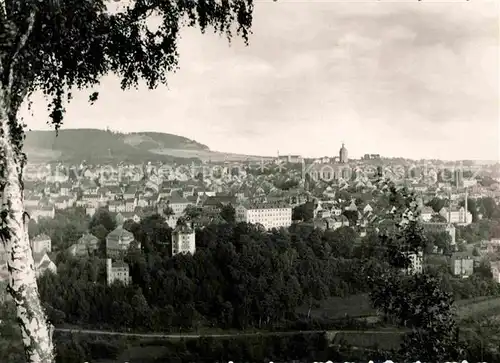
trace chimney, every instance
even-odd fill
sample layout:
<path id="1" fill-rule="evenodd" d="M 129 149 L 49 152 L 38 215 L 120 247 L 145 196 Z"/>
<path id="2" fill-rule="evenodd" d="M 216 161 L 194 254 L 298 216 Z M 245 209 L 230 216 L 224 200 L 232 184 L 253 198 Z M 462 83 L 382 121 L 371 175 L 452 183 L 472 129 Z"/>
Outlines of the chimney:
<path id="1" fill-rule="evenodd" d="M 467 219 L 468 213 L 468 192 L 466 187 L 465 189 L 465 223 L 468 223 L 468 217 Z"/>
<path id="2" fill-rule="evenodd" d="M 111 278 L 112 266 L 112 260 L 111 258 L 107 258 L 106 261 L 106 279 L 108 284 L 110 284 L 111 283 L 110 278 Z"/>
<path id="3" fill-rule="evenodd" d="M 448 211 L 448 223 L 451 223 L 451 189 L 449 192 L 449 196 Z"/>

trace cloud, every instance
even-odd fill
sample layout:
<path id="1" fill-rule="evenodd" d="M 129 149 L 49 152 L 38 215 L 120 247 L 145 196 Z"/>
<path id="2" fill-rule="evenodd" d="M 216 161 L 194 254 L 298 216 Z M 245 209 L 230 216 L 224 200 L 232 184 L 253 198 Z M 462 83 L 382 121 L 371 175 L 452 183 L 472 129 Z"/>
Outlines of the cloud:
<path id="1" fill-rule="evenodd" d="M 147 129 L 176 133 L 193 138 L 215 149 L 238 152 L 273 154 L 277 148 L 284 152 L 323 155 L 336 155 L 341 140 L 346 142 L 352 156 L 370 152 L 395 155 L 453 158 L 494 158 L 498 156 L 498 120 L 498 4 L 473 2 L 463 3 L 380 3 L 293 2 L 280 0 L 280 2 L 256 2 L 253 33 L 249 48 L 236 39 L 229 47 L 226 40 L 209 34 L 202 35 L 195 29 L 186 29 L 180 42 L 180 71 L 170 76 L 169 89 L 121 93 L 116 79 L 109 77 L 103 82 L 101 100 L 93 108 L 86 104 L 86 95 L 77 96 L 68 113 L 68 127 L 107 126 L 127 131 Z M 463 148 L 464 132 L 468 137 L 469 149 Z M 40 120 L 30 119 L 30 124 L 42 127 Z"/>

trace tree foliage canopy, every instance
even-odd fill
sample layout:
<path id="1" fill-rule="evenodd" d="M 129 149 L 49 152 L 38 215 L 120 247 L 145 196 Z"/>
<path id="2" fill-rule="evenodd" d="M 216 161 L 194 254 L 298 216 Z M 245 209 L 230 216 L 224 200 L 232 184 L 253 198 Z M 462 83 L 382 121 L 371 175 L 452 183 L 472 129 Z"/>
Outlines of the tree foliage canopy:
<path id="1" fill-rule="evenodd" d="M 404 339 L 401 350 L 406 359 L 418 359 L 431 362 L 441 361 L 458 358 L 461 352 L 453 307 L 453 294 L 443 288 L 440 277 L 425 270 L 421 273 L 407 274 L 403 273 L 408 267 L 412 267 L 411 262 L 408 258 L 408 253 L 416 254 L 424 250 L 428 242 L 422 227 L 419 222 L 420 208 L 414 194 L 410 193 L 404 189 L 398 191 L 394 185 L 389 184 L 387 189 L 392 203 L 396 208 L 393 215 L 396 228 L 384 236 L 383 240 L 393 252 L 388 261 L 391 267 L 373 279 L 374 285 L 370 295 L 374 307 L 382 311 L 385 316 L 393 319 L 401 326 L 411 328 L 411 332 Z"/>
<path id="2" fill-rule="evenodd" d="M 235 32 L 247 42 L 252 22 L 253 0 L 225 0 L 221 1 L 203 0 L 133 0 L 121 11 L 109 12 L 109 1 L 101 0 L 6 1 L 5 11 L 0 11 L 0 50 L 4 84 L 10 80 L 7 71 L 11 72 L 13 118 L 25 97 L 40 89 L 51 99 L 51 122 L 57 130 L 62 124 L 65 103 L 70 100 L 72 90 L 88 88 L 98 85 L 102 77 L 113 73 L 120 78 L 122 89 L 137 87 L 142 79 L 152 90 L 160 84 L 166 84 L 168 72 L 175 71 L 178 64 L 177 44 L 182 27 L 199 27 L 203 33 L 208 27 L 230 39 Z M 97 92 L 90 95 L 90 101 L 97 100 Z M 158 22 L 158 26 L 151 26 L 153 21 Z"/>

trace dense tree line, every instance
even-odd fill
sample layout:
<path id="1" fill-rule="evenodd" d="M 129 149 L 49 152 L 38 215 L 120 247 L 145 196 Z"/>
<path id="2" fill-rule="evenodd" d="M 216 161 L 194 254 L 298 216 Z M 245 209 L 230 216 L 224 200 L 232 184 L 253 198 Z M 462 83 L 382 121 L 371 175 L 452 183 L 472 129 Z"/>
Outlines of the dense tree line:
<path id="1" fill-rule="evenodd" d="M 131 363 L 153 363 L 169 361 L 182 362 L 226 362 L 230 361 L 239 362 L 252 361 L 259 362 L 282 361 L 322 361 L 331 360 L 337 362 L 343 362 L 354 359 L 362 361 L 368 353 L 371 359 L 380 359 L 395 358 L 391 352 L 383 352 L 373 348 L 352 350 L 350 344 L 341 341 L 340 344 L 331 345 L 325 333 L 300 333 L 289 335 L 273 335 L 269 336 L 261 335 L 227 338 L 219 338 L 205 337 L 198 339 L 162 340 L 126 338 L 127 337 L 82 335 L 60 332 L 56 331 L 54 335 L 56 359 L 56 363 L 75 363 L 109 361 L 127 361 Z M 0 346 L 10 348 L 0 350 L 0 358 L 2 362 L 17 363 L 25 363 L 24 353 L 19 329 L 15 324 L 13 305 L 9 303 L 0 306 L 2 316 L 6 318 L 0 326 L 0 333 L 9 333 L 9 335 L 0 334 Z"/>
<path id="2" fill-rule="evenodd" d="M 314 213 L 315 207 L 314 202 L 310 201 L 293 207 L 292 212 L 292 220 L 295 221 L 302 221 L 307 222 L 311 221 L 314 217 Z"/>
<path id="3" fill-rule="evenodd" d="M 493 238 L 500 238 L 500 224 L 499 220 L 491 220 L 483 219 L 476 222 L 477 223 L 472 223 L 466 226 L 458 226 L 456 229 L 456 239 L 459 241 L 463 241 L 470 244 L 479 242 L 489 240 Z"/>
<path id="4" fill-rule="evenodd" d="M 295 179 L 281 178 L 279 179 L 274 181 L 273 184 L 276 188 L 283 190 L 288 190 L 296 188 L 299 186 L 299 180 Z"/>
<path id="5" fill-rule="evenodd" d="M 375 308 L 383 312 L 391 323 L 412 328 L 412 333 L 404 340 L 403 351 L 421 354 L 423 359 L 435 353 L 446 359 L 458 354 L 457 331 L 451 307 L 454 299 L 498 294 L 498 285 L 493 282 L 488 266 L 482 266 L 469 280 L 455 279 L 450 275 L 449 266 L 436 267 L 419 276 L 410 276 L 399 273 L 410 265 L 405 253 L 429 249 L 434 246 L 444 249 L 449 247 L 449 237 L 445 234 L 424 233 L 418 221 L 408 216 L 416 204 L 410 195 L 393 190 L 385 197 L 397 211 L 384 217 L 384 222 L 362 239 L 352 228 L 343 227 L 333 231 L 321 231 L 308 224 L 294 224 L 288 229 L 264 231 L 253 225 L 231 222 L 212 224 L 197 230 L 197 254 L 171 256 L 169 245 L 171 230 L 160 215 L 152 215 L 137 223 L 127 221 L 125 225 L 142 245 L 142 251 L 131 249 L 124 260 L 130 265 L 133 283 L 128 286 L 117 283 L 107 287 L 104 262 L 100 255 L 77 259 L 60 253 L 57 275 L 48 273 L 39 278 L 41 297 L 50 320 L 56 325 L 71 324 L 105 329 L 184 332 L 209 328 L 234 329 L 310 329 L 313 319 L 297 313 L 299 307 L 312 307 L 328 297 L 370 292 Z M 119 353 L 116 345 L 99 342 L 85 342 L 72 338 L 57 343 L 61 363 L 102 355 L 108 358 Z M 98 233 L 98 229 L 108 232 L 117 226 L 114 220 L 105 210 L 100 210 L 91 220 L 86 219 L 88 229 Z M 195 208 L 187 213 L 188 218 L 196 218 L 199 211 Z M 444 350 L 436 352 L 436 340 L 442 343 Z M 325 329 L 329 327 L 316 320 L 316 328 Z M 313 345 L 304 348 L 303 353 L 316 349 Z M 237 348 L 227 345 L 221 352 Z M 235 216 L 227 207 L 224 213 Z M 248 355 L 262 357 L 253 351 Z M 433 291 L 433 300 L 426 296 Z M 271 349 L 266 345 L 258 349 Z M 408 221 L 401 218 L 406 213 Z"/>
<path id="6" fill-rule="evenodd" d="M 37 222 L 33 220 L 30 220 L 28 227 L 30 238 L 32 238 L 40 234 L 45 234 L 51 238 L 54 251 L 55 250 L 63 250 L 67 248 L 78 241 L 79 238 L 88 230 L 91 219 L 86 213 L 84 208 L 74 208 L 66 210 L 60 210 L 56 211 L 54 219 L 42 218 Z"/>
<path id="7" fill-rule="evenodd" d="M 421 273 L 408 273 L 408 269 L 413 267 L 409 255 L 423 252 L 427 244 L 425 233 L 419 221 L 420 211 L 415 196 L 405 190 L 398 191 L 394 185 L 388 184 L 389 192 L 396 208 L 394 216 L 396 222 L 394 228 L 386 230 L 383 235 L 384 240 L 391 250 L 387 269 L 380 275 L 368 277 L 373 281 L 374 285 L 370 295 L 373 305 L 381 311 L 386 319 L 391 319 L 399 326 L 412 329 L 404 338 L 401 347 L 401 353 L 407 361 L 416 359 L 428 362 L 435 362 L 455 360 L 463 356 L 463 352 L 453 308 L 453 294 L 443 288 L 440 274 L 425 270 Z"/>
<path id="8" fill-rule="evenodd" d="M 197 230 L 195 255 L 179 255 L 172 258 L 170 249 L 171 230 L 160 215 L 149 216 L 137 223 L 126 221 L 125 226 L 141 244 L 142 251 L 131 249 L 125 259 L 129 265 L 133 283 L 129 287 L 118 284 L 107 287 L 104 262 L 101 254 L 87 258 L 73 258 L 65 254 L 59 254 L 58 275 L 46 274 L 39 279 L 40 292 L 50 318 L 55 325 L 66 323 L 106 328 L 163 331 L 194 330 L 205 327 L 246 329 L 250 328 L 271 329 L 292 325 L 301 318 L 296 313 L 298 307 L 307 305 L 311 308 L 328 297 L 370 292 L 374 286 L 367 277 L 381 275 L 400 251 L 402 246 L 387 237 L 396 230 L 398 219 L 390 217 L 375 230 L 362 239 L 351 227 L 342 227 L 336 230 L 321 231 L 308 224 L 294 224 L 290 228 L 267 232 L 246 223 L 234 224 L 234 209 L 227 207 L 222 212 L 231 223 L 213 224 Z M 457 298 L 466 298 L 484 295 L 496 295 L 498 290 L 490 277 L 477 275 L 465 281 L 451 277 L 449 266 L 434 269 L 444 276 L 444 287 Z M 117 225 L 106 210 L 99 210 L 88 223 L 88 228 L 100 237 L 103 245 L 107 233 Z M 450 237 L 445 233 L 428 233 L 423 236 L 423 248 L 429 253 L 436 247 L 444 251 L 450 251 Z M 405 206 L 405 199 L 393 194 L 387 198 L 394 205 Z M 186 214 L 188 219 L 197 217 L 200 211 L 192 207 Z M 419 226 L 415 225 L 415 231 L 422 233 Z M 413 239 L 403 234 L 400 239 Z"/>
<path id="9" fill-rule="evenodd" d="M 381 266 L 375 261 L 371 264 L 355 256 L 357 234 L 347 227 L 325 232 L 306 226 L 295 226 L 288 230 L 274 230 L 268 234 L 249 224 L 224 224 L 210 225 L 197 233 L 197 251 L 195 255 L 179 255 L 171 257 L 168 248 L 155 242 L 165 239 L 169 232 L 165 229 L 165 235 L 158 237 L 158 230 L 142 222 L 136 235 L 143 235 L 143 252 L 131 251 L 125 259 L 131 267 L 132 286 L 116 285 L 106 287 L 103 262 L 97 258 L 77 259 L 68 257 L 59 264 L 57 275 L 47 274 L 40 278 L 39 284 L 42 298 L 47 307 L 49 316 L 57 324 L 66 323 L 148 330 L 194 329 L 201 326 L 244 329 L 252 327 L 271 328 L 296 318 L 295 310 L 306 302 L 320 301 L 330 296 L 339 296 L 370 291 L 365 275 L 374 273 Z"/>
<path id="10" fill-rule="evenodd" d="M 472 222 L 477 222 L 479 219 L 480 214 L 483 219 L 493 220 L 500 218 L 500 208 L 497 204 L 493 198 L 489 197 L 477 198 L 479 199 L 467 198 L 467 210 L 471 213 L 472 217 Z M 437 213 L 444 207 L 448 207 L 450 201 L 446 198 L 441 198 L 435 197 L 425 204 L 430 207 Z M 465 202 L 463 200 L 458 204 L 461 206 L 465 206 Z"/>

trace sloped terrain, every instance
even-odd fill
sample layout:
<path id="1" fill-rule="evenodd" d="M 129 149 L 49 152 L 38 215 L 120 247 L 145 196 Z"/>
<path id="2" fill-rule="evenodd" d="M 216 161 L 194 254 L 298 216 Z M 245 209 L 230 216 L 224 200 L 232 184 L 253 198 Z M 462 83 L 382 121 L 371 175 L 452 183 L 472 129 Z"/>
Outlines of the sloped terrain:
<path id="1" fill-rule="evenodd" d="M 85 160 L 94 162 L 152 160 L 168 160 L 170 155 L 166 154 L 160 155 L 150 150 L 170 148 L 174 149 L 209 150 L 207 146 L 177 135 L 154 133 L 145 133 L 125 134 L 95 129 L 69 129 L 60 131 L 58 135 L 53 131 L 29 131 L 26 138 L 25 147 L 29 160 L 36 161 L 76 161 Z"/>
<path id="2" fill-rule="evenodd" d="M 226 160 L 239 161 L 260 159 L 260 156 L 250 156 L 246 155 L 211 151 L 208 146 L 182 136 L 164 133 L 149 132 L 133 133 L 126 134 L 96 129 L 62 129 L 56 137 L 55 131 L 29 131 L 26 138 L 25 150 L 31 162 L 49 162 L 53 161 L 68 162 L 79 162 L 83 160 L 93 163 L 100 163 L 126 161 L 127 162 L 162 161 L 166 162 L 170 161 L 201 160 L 222 161 Z"/>

